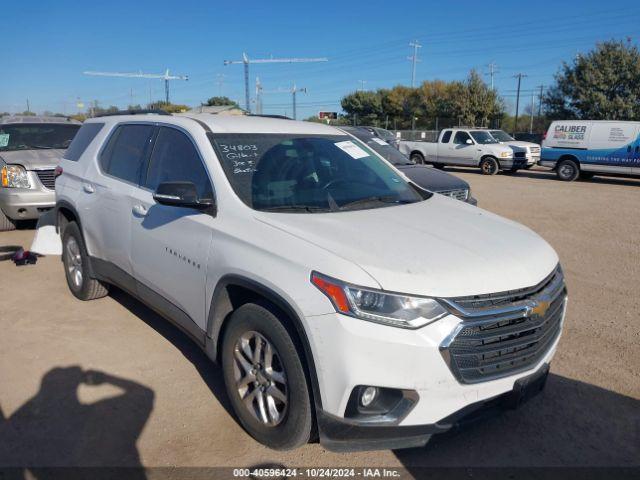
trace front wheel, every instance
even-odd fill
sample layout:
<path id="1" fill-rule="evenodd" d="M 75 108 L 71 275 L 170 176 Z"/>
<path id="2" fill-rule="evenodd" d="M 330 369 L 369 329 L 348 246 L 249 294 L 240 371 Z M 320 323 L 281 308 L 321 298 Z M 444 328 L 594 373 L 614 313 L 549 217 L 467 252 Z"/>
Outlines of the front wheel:
<path id="1" fill-rule="evenodd" d="M 498 162 L 495 158 L 491 157 L 486 157 L 480 162 L 480 167 L 482 174 L 487 175 L 493 175 L 497 174 L 499 170 L 499 166 Z"/>
<path id="2" fill-rule="evenodd" d="M 223 337 L 222 354 L 223 373 L 227 392 L 234 410 L 241 424 L 250 435 L 261 443 L 273 449 L 286 450 L 295 448 L 307 443 L 311 437 L 313 425 L 312 403 L 302 359 L 293 339 L 277 311 L 267 306 L 250 303 L 240 307 L 232 313 Z"/>
<path id="3" fill-rule="evenodd" d="M 575 161 L 566 159 L 558 163 L 556 172 L 559 179 L 566 181 L 573 181 L 577 179 L 580 173 L 580 169 Z"/>

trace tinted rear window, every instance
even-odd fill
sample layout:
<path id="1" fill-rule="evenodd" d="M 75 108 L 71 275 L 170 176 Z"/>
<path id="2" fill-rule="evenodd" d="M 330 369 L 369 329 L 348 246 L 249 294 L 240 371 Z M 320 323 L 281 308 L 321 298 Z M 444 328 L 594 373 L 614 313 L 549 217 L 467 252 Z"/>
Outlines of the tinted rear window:
<path id="1" fill-rule="evenodd" d="M 100 131 L 104 125 L 104 123 L 87 123 L 82 126 L 75 136 L 64 156 L 65 159 L 73 161 L 78 161 L 81 156 L 89 145 Z"/>
<path id="2" fill-rule="evenodd" d="M 149 152 L 151 137 L 154 131 L 155 127 L 151 125 L 141 124 L 128 124 L 119 126 L 112 136 L 100 159 L 101 166 L 106 173 L 110 175 L 135 184 L 139 183 L 142 166 Z"/>

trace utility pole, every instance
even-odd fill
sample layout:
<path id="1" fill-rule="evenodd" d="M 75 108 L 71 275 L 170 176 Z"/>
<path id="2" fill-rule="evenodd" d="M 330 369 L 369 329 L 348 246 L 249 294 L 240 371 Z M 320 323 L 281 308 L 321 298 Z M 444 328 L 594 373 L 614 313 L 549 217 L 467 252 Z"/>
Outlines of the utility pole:
<path id="1" fill-rule="evenodd" d="M 516 108 L 515 113 L 515 120 L 514 125 L 513 132 L 514 134 L 517 129 L 517 125 L 519 109 L 519 99 L 520 97 L 521 79 L 528 76 L 526 74 L 519 73 L 513 77 L 518 79 L 517 92 Z"/>
<path id="2" fill-rule="evenodd" d="M 529 134 L 531 134 L 533 129 L 533 122 L 535 105 L 534 103 L 535 101 L 534 92 L 532 89 L 531 96 L 531 104 L 530 119 L 530 123 Z"/>
<path id="3" fill-rule="evenodd" d="M 298 88 L 294 82 L 293 86 L 291 90 L 292 94 L 293 118 L 295 121 L 297 118 L 297 113 L 296 94 L 297 92 L 306 93 L 308 89 L 304 88 Z"/>
<path id="4" fill-rule="evenodd" d="M 188 75 L 170 75 L 169 70 L 167 68 L 164 74 L 152 74 L 139 72 L 137 73 L 108 72 L 88 71 L 83 72 L 85 75 L 115 77 L 136 78 L 156 79 L 160 79 L 164 81 L 165 91 L 165 99 L 166 103 L 170 103 L 169 88 L 169 80 L 181 80 L 188 81 Z"/>
<path id="5" fill-rule="evenodd" d="M 543 92 L 544 85 L 539 85 L 540 92 L 539 95 L 538 115 L 538 117 L 541 117 L 542 110 L 542 106 Z"/>
<path id="6" fill-rule="evenodd" d="M 250 59 L 246 53 L 242 53 L 242 60 L 232 61 L 227 59 L 223 62 L 225 66 L 233 64 L 243 64 L 244 70 L 245 98 L 245 108 L 249 113 L 251 112 L 249 86 L 249 64 L 266 63 L 299 63 L 322 62 L 328 61 L 328 59 L 324 57 L 320 58 L 279 58 L 255 59 Z"/>
<path id="7" fill-rule="evenodd" d="M 365 85 L 367 81 L 365 80 L 358 80 L 358 81 L 360 84 L 360 91 L 365 91 Z"/>
<path id="8" fill-rule="evenodd" d="M 27 112 L 30 112 L 30 103 L 28 97 L 26 100 Z"/>
<path id="9" fill-rule="evenodd" d="M 418 56 L 418 49 L 422 47 L 417 40 L 413 40 L 415 41 L 409 43 L 409 47 L 413 47 L 413 55 L 407 58 L 412 62 L 412 74 L 411 87 L 415 89 L 416 67 L 416 63 L 419 61 Z"/>
<path id="10" fill-rule="evenodd" d="M 259 78 L 260 77 L 256 77 L 256 84 L 255 88 L 256 96 L 256 113 L 259 115 L 263 114 L 262 113 L 262 94 L 263 88 Z"/>
<path id="11" fill-rule="evenodd" d="M 216 77 L 217 78 L 216 82 L 218 86 L 218 96 L 222 96 L 223 86 L 224 82 L 224 78 L 227 76 L 223 74 L 217 74 Z"/>
<path id="12" fill-rule="evenodd" d="M 491 89 L 494 90 L 494 75 L 500 71 L 496 69 L 497 65 L 496 63 L 492 61 L 491 63 L 486 66 L 489 67 L 489 72 L 484 74 L 490 76 L 490 81 Z"/>

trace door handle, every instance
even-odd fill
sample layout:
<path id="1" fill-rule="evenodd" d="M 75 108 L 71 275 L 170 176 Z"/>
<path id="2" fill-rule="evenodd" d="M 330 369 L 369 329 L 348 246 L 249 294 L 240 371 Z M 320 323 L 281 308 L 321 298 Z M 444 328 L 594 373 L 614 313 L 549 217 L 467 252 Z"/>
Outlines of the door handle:
<path id="1" fill-rule="evenodd" d="M 87 183 L 83 183 L 82 187 L 84 192 L 91 194 L 95 192 L 95 187 L 94 189 L 93 185 Z"/>
<path id="2" fill-rule="evenodd" d="M 148 209 L 144 206 L 139 204 L 134 206 L 132 210 L 135 215 L 142 217 L 146 216 L 148 212 Z"/>

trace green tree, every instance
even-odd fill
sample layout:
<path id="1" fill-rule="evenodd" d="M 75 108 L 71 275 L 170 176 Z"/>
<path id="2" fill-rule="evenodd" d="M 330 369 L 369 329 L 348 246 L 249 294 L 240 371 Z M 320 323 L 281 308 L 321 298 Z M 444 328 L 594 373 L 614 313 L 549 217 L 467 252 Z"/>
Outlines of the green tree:
<path id="1" fill-rule="evenodd" d="M 543 100 L 543 104 L 547 115 L 552 118 L 571 118 L 625 120 L 640 120 L 640 53 L 637 47 L 628 43 L 610 40 L 596 45 L 595 49 L 586 54 L 577 56 L 571 64 L 564 62 L 555 77 L 555 84 L 548 91 Z"/>
<path id="2" fill-rule="evenodd" d="M 148 108 L 154 110 L 163 110 L 169 113 L 181 113 L 190 110 L 190 106 L 179 104 L 168 103 L 164 101 L 157 101 L 152 103 L 148 104 Z"/>
<path id="3" fill-rule="evenodd" d="M 359 124 L 377 124 L 383 115 L 381 101 L 381 97 L 378 92 L 370 91 L 358 91 L 345 96 L 341 101 L 342 108 L 346 113 L 349 120 L 354 120 Z"/>
<path id="4" fill-rule="evenodd" d="M 206 106 L 231 106 L 239 108 L 238 103 L 225 96 L 215 96 L 208 99 L 201 105 Z"/>

